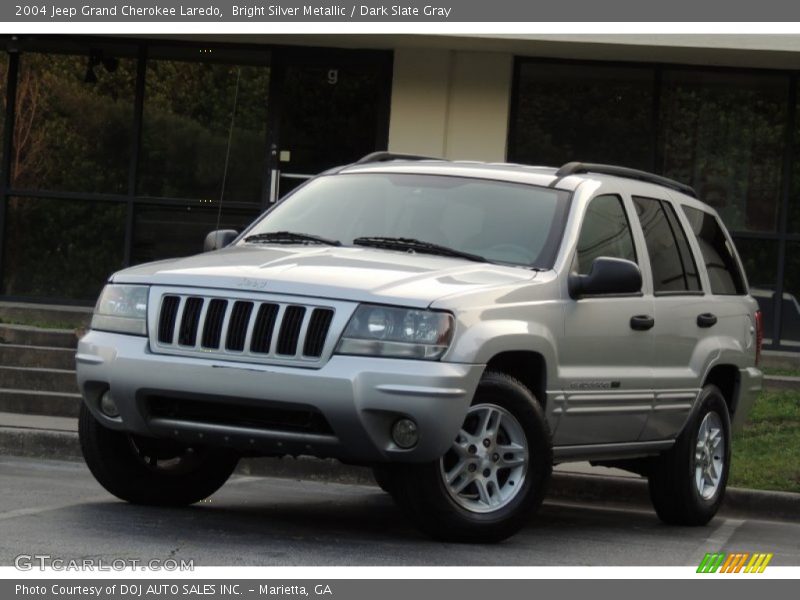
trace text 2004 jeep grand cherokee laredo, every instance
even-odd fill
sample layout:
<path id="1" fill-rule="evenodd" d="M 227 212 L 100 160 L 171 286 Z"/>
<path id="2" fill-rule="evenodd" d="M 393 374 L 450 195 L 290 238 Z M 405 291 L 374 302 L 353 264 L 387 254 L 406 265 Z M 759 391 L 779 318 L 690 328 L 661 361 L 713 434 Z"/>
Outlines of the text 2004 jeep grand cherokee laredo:
<path id="1" fill-rule="evenodd" d="M 654 508 L 665 523 L 696 525 L 708 523 L 721 504 L 729 472 L 732 427 L 742 424 L 762 384 L 757 367 L 762 325 L 733 244 L 714 211 L 696 199 L 690 187 L 650 174 L 617 167 L 571 163 L 559 169 L 447 161 L 378 153 L 310 180 L 271 209 L 240 236 L 231 230 L 211 233 L 206 244 L 215 252 L 134 267 L 114 274 L 97 303 L 91 330 L 80 342 L 76 359 L 83 398 L 79 439 L 93 476 L 112 494 L 134 503 L 180 505 L 203 500 L 225 483 L 241 455 L 312 455 L 372 466 L 379 482 L 428 534 L 447 539 L 494 542 L 515 533 L 540 504 L 554 463 L 581 460 L 617 466 L 647 475 Z"/>

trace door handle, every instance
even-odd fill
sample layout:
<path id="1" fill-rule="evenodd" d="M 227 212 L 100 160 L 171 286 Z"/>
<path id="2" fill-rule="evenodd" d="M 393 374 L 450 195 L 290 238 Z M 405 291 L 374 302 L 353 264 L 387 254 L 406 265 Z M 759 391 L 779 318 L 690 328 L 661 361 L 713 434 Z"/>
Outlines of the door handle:
<path id="1" fill-rule="evenodd" d="M 708 313 L 704 313 L 697 316 L 697 326 L 703 328 L 707 328 L 711 327 L 717 323 L 717 318 L 714 314 Z"/>
<path id="2" fill-rule="evenodd" d="M 640 331 L 645 331 L 651 329 L 654 325 L 655 321 L 654 318 L 648 315 L 637 315 L 630 318 L 630 327 L 635 330 Z"/>

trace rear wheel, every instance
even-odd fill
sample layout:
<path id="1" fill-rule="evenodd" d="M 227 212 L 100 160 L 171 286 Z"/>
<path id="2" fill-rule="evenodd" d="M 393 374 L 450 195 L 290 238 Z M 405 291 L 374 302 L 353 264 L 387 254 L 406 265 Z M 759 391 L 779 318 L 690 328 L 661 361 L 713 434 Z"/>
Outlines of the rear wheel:
<path id="1" fill-rule="evenodd" d="M 723 500 L 728 478 L 730 463 L 730 418 L 724 398 L 716 386 L 708 385 L 701 392 L 698 409 L 690 418 L 674 446 L 655 460 L 649 475 L 649 489 L 652 502 L 660 519 L 666 523 L 684 525 L 704 525 L 713 518 Z"/>
<path id="2" fill-rule="evenodd" d="M 518 381 L 504 374 L 487 372 L 482 379 L 461 429 L 449 449 L 442 458 L 434 462 L 420 465 L 405 465 L 396 472 L 394 496 L 410 513 L 422 530 L 436 538 L 453 541 L 480 542 L 494 542 L 502 540 L 516 533 L 541 504 L 552 468 L 552 450 L 549 430 L 542 409 L 530 391 Z"/>
<path id="3" fill-rule="evenodd" d="M 225 483 L 237 465 L 238 455 L 228 450 L 197 446 L 189 446 L 172 441 L 151 438 L 114 431 L 103 426 L 96 420 L 86 406 L 82 404 L 79 422 L 79 434 L 81 449 L 87 465 L 96 479 L 107 491 L 121 499 L 136 504 L 179 506 L 193 504 L 210 496 Z"/>

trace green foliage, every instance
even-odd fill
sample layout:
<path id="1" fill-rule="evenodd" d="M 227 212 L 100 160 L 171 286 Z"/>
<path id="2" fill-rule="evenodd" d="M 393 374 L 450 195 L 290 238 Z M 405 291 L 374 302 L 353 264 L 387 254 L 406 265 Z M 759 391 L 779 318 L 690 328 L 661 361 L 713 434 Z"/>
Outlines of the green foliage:
<path id="1" fill-rule="evenodd" d="M 148 61 L 139 186 L 139 194 L 150 196 L 219 199 L 222 189 L 226 153 L 232 117 L 234 122 L 228 171 L 224 193 L 225 200 L 258 202 L 260 198 L 266 149 L 267 102 L 270 70 L 266 68 L 209 63 L 194 63 L 174 61 Z"/>
<path id="2" fill-rule="evenodd" d="M 796 492 L 800 492 L 800 393 L 796 391 L 782 391 L 780 392 L 763 392 L 756 403 L 747 423 L 742 431 L 734 437 L 731 476 L 729 485 L 739 487 Z"/>
<path id="3" fill-rule="evenodd" d="M 69 298 L 93 301 L 110 274 L 122 266 L 126 204 L 27 198 L 11 198 L 7 213 L 6 246 L 6 259 L 14 268 L 4 270 L 4 292 L 13 295 L 36 295 L 57 298 Z"/>

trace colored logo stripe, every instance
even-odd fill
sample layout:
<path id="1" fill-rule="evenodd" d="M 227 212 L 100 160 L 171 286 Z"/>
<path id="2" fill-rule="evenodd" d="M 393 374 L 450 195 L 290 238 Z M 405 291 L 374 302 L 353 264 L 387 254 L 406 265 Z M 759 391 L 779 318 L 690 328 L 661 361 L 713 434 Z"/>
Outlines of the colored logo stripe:
<path id="1" fill-rule="evenodd" d="M 773 553 L 733 553 L 729 554 L 723 553 L 706 553 L 697 569 L 696 573 L 737 573 L 741 572 L 748 573 L 763 573 L 773 556 Z"/>
<path id="2" fill-rule="evenodd" d="M 759 554 L 754 554 L 744 571 L 746 573 L 763 573 L 768 564 L 773 556 L 773 554 L 757 553 Z"/>
<path id="3" fill-rule="evenodd" d="M 722 563 L 726 556 L 724 553 L 706 553 L 697 570 L 698 573 L 715 573 Z"/>

